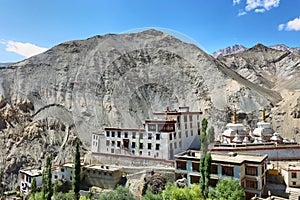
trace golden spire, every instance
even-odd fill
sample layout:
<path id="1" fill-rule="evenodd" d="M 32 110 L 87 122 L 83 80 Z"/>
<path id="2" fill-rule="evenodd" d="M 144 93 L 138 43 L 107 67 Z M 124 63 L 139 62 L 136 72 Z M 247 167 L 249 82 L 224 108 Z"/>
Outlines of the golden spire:
<path id="1" fill-rule="evenodd" d="M 262 112 L 262 121 L 264 122 L 266 119 L 265 113 L 265 109 L 263 109 Z"/>
<path id="2" fill-rule="evenodd" d="M 237 122 L 237 118 L 236 111 L 235 109 L 233 116 L 233 123 L 236 123 Z"/>

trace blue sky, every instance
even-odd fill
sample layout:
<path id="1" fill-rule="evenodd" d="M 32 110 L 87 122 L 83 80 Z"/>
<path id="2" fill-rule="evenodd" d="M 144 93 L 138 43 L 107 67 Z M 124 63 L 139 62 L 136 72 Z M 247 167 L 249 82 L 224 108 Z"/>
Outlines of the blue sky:
<path id="1" fill-rule="evenodd" d="M 262 43 L 266 45 L 283 44 L 293 47 L 300 47 L 300 0 L 180 0 L 74 0 L 54 0 L 50 1 L 32 0 L 0 0 L 0 62 L 14 62 L 19 61 L 66 41 L 86 38 L 96 35 L 101 35 L 109 33 L 119 33 L 138 28 L 151 27 L 158 27 L 172 29 L 188 36 L 197 42 L 206 52 L 211 53 L 225 47 L 240 43 L 248 48 L 258 43 Z"/>

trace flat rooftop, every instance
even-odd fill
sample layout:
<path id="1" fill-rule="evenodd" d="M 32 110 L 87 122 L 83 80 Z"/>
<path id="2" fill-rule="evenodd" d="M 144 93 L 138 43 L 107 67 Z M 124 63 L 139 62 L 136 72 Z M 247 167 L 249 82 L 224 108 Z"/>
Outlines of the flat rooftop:
<path id="1" fill-rule="evenodd" d="M 266 159 L 267 159 L 268 155 L 266 154 L 256 154 L 231 152 L 229 153 L 223 153 L 225 154 L 211 152 L 212 160 L 214 162 L 224 162 L 240 164 L 244 162 L 252 162 L 259 163 Z M 193 159 L 199 160 L 201 155 L 201 152 L 198 150 L 189 150 L 191 151 L 186 151 L 175 155 L 175 158 L 179 159 L 190 160 L 188 159 L 195 160 Z"/>
<path id="2" fill-rule="evenodd" d="M 42 175 L 42 170 L 39 168 L 29 168 L 31 169 L 26 169 L 20 170 L 20 173 L 23 173 L 33 177 L 40 176 Z"/>
<path id="3" fill-rule="evenodd" d="M 121 168 L 117 166 L 105 165 L 87 165 L 83 167 L 87 169 L 101 170 L 108 171 L 112 171 L 121 170 Z"/>

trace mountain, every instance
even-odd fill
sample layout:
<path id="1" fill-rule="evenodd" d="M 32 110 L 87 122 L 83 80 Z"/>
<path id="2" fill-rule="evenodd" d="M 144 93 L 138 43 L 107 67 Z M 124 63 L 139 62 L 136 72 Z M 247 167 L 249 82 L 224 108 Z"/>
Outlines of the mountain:
<path id="1" fill-rule="evenodd" d="M 244 122 L 253 128 L 258 119 L 260 109 L 264 107 L 270 113 L 269 121 L 273 115 L 271 110 L 285 100 L 286 94 L 273 87 L 278 86 L 295 90 L 299 87 L 289 82 L 285 85 L 280 85 L 278 80 L 294 80 L 299 71 L 297 63 L 298 57 L 291 57 L 285 52 L 274 50 L 260 45 L 236 54 L 215 59 L 194 45 L 183 42 L 172 36 L 156 30 L 148 30 L 143 32 L 127 34 L 112 34 L 97 36 L 82 40 L 69 41 L 58 45 L 41 54 L 0 69 L 0 150 L 3 168 L 1 176 L 8 182 L 14 183 L 19 169 L 27 165 L 36 165 L 44 162 L 46 155 L 51 154 L 56 164 L 72 160 L 74 143 L 78 137 L 82 141 L 83 151 L 90 149 L 91 132 L 100 132 L 106 127 L 134 128 L 143 126 L 143 120 L 152 117 L 152 112 L 163 111 L 168 107 L 174 110 L 183 105 L 189 106 L 191 111 L 203 111 L 204 115 L 209 121 L 209 126 L 214 126 L 218 135 L 229 120 L 233 109 L 237 109 L 239 113 L 239 120 Z M 273 127 L 279 127 L 286 121 L 278 121 Z M 285 64 L 287 71 L 280 68 L 279 64 Z M 278 72 L 276 77 L 271 77 L 274 70 Z M 259 77 L 259 72 L 264 73 L 267 77 Z M 237 59 L 229 56 L 239 56 Z M 252 78 L 247 73 L 257 77 Z M 261 71 L 255 72 L 262 67 Z"/>
<path id="2" fill-rule="evenodd" d="M 288 52 L 298 54 L 300 54 L 300 47 L 289 47 L 283 44 L 280 44 L 276 45 L 270 46 L 270 48 L 274 49 Z"/>
<path id="3" fill-rule="evenodd" d="M 13 63 L 0 63 L 0 67 L 6 67 L 10 65 L 11 64 Z"/>
<path id="4" fill-rule="evenodd" d="M 241 45 L 237 45 L 238 44 L 228 47 L 225 48 L 220 50 L 213 53 L 212 54 L 213 57 L 216 58 L 224 56 L 238 53 L 246 50 L 247 48 Z"/>
<path id="5" fill-rule="evenodd" d="M 292 53 L 283 45 L 275 47 L 267 47 L 261 44 L 258 44 L 253 47 L 246 50 L 246 51 L 231 55 L 228 55 L 218 59 L 230 68 L 238 73 L 245 78 L 253 83 L 277 92 L 281 94 L 283 100 L 277 103 L 271 110 L 271 116 L 274 128 L 284 136 L 289 137 L 299 133 L 300 126 L 299 122 L 300 116 L 300 55 L 296 53 Z"/>

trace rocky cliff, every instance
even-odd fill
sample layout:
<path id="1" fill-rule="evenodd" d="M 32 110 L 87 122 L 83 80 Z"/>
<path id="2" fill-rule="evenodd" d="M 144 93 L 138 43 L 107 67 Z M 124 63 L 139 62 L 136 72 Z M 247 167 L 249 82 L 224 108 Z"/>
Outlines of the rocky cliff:
<path id="1" fill-rule="evenodd" d="M 1 172 L 6 174 L 6 180 L 9 175 L 14 176 L 20 167 L 42 163 L 46 154 L 51 154 L 57 163 L 71 160 L 74 142 L 77 137 L 81 140 L 85 149 L 90 149 L 91 133 L 109 126 L 131 128 L 142 126 L 143 120 L 152 116 L 152 112 L 164 110 L 168 106 L 173 109 L 186 104 L 194 111 L 201 110 L 218 132 L 224 127 L 225 123 L 229 120 L 228 115 L 233 108 L 238 109 L 240 119 L 253 127 L 259 115 L 259 109 L 263 107 L 269 110 L 284 101 L 285 96 L 278 90 L 273 89 L 277 82 L 276 78 L 270 75 L 260 83 L 258 74 L 254 79 L 244 74 L 244 68 L 248 66 L 250 73 L 253 67 L 249 62 L 258 62 L 262 58 L 250 58 L 246 62 L 243 57 L 235 59 L 229 57 L 217 60 L 194 45 L 183 42 L 165 33 L 153 29 L 139 33 L 97 36 L 83 40 L 71 41 L 60 44 L 41 54 L 0 69 L 0 93 L 1 99 L 0 112 L 1 144 L 3 169 Z M 286 63 L 286 68 L 295 68 L 289 65 L 284 52 L 278 51 L 281 56 L 276 56 L 275 61 Z M 282 69 L 278 75 L 282 80 L 295 78 L 294 76 Z M 299 116 L 297 108 L 292 116 Z M 273 64 L 275 68 L 281 69 L 277 64 Z M 261 66 L 261 72 L 267 70 Z M 287 83 L 294 90 L 292 83 Z M 290 60 L 297 59 L 293 56 Z M 298 68 L 292 73 L 297 73 Z"/>

